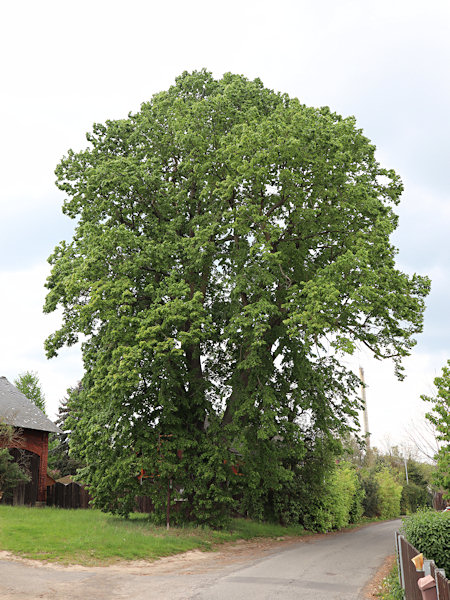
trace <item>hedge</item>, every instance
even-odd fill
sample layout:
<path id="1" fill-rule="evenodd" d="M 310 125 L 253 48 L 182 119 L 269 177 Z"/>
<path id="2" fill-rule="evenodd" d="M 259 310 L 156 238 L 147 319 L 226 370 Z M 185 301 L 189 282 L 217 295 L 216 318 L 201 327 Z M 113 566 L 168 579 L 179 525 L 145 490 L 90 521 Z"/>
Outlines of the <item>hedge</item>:
<path id="1" fill-rule="evenodd" d="M 437 567 L 445 569 L 447 577 L 450 576 L 450 511 L 445 512 L 437 512 L 431 509 L 424 509 L 404 519 L 402 530 L 407 540 L 418 550 L 423 553 L 425 558 L 432 560 L 436 563 Z"/>

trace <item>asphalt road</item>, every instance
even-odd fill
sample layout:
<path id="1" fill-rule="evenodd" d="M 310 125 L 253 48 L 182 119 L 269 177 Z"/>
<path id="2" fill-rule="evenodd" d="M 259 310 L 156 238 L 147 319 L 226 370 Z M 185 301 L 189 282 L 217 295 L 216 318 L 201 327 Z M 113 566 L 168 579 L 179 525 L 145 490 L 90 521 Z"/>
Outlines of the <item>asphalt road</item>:
<path id="1" fill-rule="evenodd" d="M 120 567 L 92 568 L 45 566 L 2 558 L 0 562 L 0 599 L 5 600 L 126 600 L 274 600 L 278 599 L 289 600 L 362 600 L 364 587 L 376 573 L 387 556 L 393 554 L 393 533 L 400 525 L 400 521 L 391 521 L 371 525 L 349 532 L 307 538 L 295 543 L 260 543 L 253 546 L 238 546 L 214 553 L 193 553 L 150 563 L 141 562 Z"/>

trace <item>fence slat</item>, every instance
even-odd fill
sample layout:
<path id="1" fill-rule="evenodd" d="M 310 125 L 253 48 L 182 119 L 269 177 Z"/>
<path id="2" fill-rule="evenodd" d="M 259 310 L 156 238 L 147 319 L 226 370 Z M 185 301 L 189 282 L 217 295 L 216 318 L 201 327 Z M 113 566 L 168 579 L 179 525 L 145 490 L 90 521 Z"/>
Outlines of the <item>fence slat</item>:
<path id="1" fill-rule="evenodd" d="M 395 542 L 396 552 L 398 567 L 399 578 L 400 580 L 400 585 L 404 591 L 405 587 L 403 567 L 402 550 L 400 542 L 400 536 L 399 532 L 395 532 Z"/>
<path id="2" fill-rule="evenodd" d="M 440 569 L 435 569 L 435 580 L 437 585 L 438 597 L 439 600 L 450 600 L 450 580 L 446 578 L 444 570 Z"/>
<path id="3" fill-rule="evenodd" d="M 90 497 L 88 491 L 82 486 L 75 482 L 68 484 L 57 482 L 52 486 L 47 488 L 47 505 L 56 506 L 62 508 L 89 508 L 89 503 Z"/>
<path id="4" fill-rule="evenodd" d="M 397 531 L 396 540 L 396 546 L 399 565 L 399 576 L 405 595 L 405 600 L 422 600 L 422 595 L 417 584 L 418 579 L 425 575 L 425 571 L 417 571 L 411 559 L 421 552 L 415 548 L 401 535 Z M 446 578 L 445 573 L 443 569 L 438 569 L 433 561 L 430 561 L 430 571 L 436 582 L 438 600 L 450 600 L 450 580 Z"/>
<path id="5" fill-rule="evenodd" d="M 405 579 L 405 596 L 407 600 L 422 600 L 422 595 L 417 585 L 418 579 L 424 576 L 424 571 L 417 571 L 411 559 L 420 552 L 410 544 L 409 544 L 403 536 L 400 537 L 400 542 L 402 549 L 403 568 Z"/>

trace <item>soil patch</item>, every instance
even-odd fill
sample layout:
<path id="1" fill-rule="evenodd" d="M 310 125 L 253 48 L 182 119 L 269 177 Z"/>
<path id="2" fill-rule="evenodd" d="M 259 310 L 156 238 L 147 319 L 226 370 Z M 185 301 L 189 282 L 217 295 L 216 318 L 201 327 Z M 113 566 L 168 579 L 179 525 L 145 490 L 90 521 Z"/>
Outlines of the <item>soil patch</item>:
<path id="1" fill-rule="evenodd" d="M 379 596 L 384 578 L 388 576 L 391 570 L 395 563 L 395 555 L 389 555 L 385 560 L 380 568 L 370 582 L 366 586 L 364 589 L 364 598 L 367 600 L 376 600 Z"/>

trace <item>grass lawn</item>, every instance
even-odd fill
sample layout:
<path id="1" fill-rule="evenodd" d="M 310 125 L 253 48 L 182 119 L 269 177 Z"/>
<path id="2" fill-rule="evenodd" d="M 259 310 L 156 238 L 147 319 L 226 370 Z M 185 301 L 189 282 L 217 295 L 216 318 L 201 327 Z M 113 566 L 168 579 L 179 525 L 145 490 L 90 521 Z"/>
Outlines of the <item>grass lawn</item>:
<path id="1" fill-rule="evenodd" d="M 78 564 L 91 565 L 108 564 L 120 560 L 154 559 L 194 549 L 209 550 L 221 542 L 260 537 L 281 537 L 302 535 L 306 533 L 301 526 L 285 527 L 274 524 L 264 524 L 242 519 L 234 519 L 229 530 L 217 531 L 206 528 L 188 527 L 167 529 L 150 524 L 146 515 L 133 514 L 128 521 L 94 510 L 70 510 L 54 508 L 38 508 L 16 507 L 0 505 L 0 550 L 8 551 L 26 558 L 45 560 L 67 564 Z"/>

